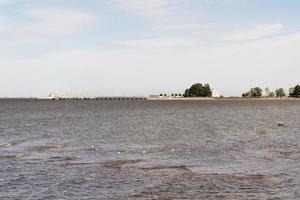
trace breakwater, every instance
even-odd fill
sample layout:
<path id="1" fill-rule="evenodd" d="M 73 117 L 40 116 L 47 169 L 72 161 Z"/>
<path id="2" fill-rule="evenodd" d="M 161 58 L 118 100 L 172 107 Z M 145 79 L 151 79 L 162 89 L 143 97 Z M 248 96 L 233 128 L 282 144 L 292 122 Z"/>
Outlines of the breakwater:
<path id="1" fill-rule="evenodd" d="M 53 101 L 62 100 L 85 100 L 83 101 L 92 100 L 111 101 L 130 100 L 145 100 L 148 98 L 144 97 L 37 97 L 36 100 L 55 100 Z"/>

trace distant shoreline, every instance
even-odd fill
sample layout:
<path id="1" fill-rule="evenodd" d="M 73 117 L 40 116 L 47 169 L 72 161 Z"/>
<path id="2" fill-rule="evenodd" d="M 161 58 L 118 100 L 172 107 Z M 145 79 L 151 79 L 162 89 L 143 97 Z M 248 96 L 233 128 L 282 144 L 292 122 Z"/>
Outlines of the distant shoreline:
<path id="1" fill-rule="evenodd" d="M 300 100 L 300 98 L 291 97 L 275 98 L 268 98 L 264 97 L 258 98 L 253 98 L 233 97 L 224 97 L 220 98 L 206 97 L 183 97 L 179 98 L 165 97 L 158 98 L 148 97 L 126 97 L 122 98 L 118 97 L 114 97 L 104 98 L 101 97 L 97 98 L 93 98 L 95 99 L 88 98 L 84 99 L 78 98 L 73 98 L 53 99 L 47 99 L 27 98 L 0 98 L 0 100 L 10 101 L 10 100 L 14 101 L 21 100 L 30 100 L 42 102 L 55 101 L 135 101 L 133 100 L 140 101 L 218 101 L 227 100 L 252 101 L 276 101 L 297 100 L 295 101 Z"/>
<path id="2" fill-rule="evenodd" d="M 260 100 L 264 101 L 269 100 L 300 100 L 300 98 L 289 97 L 279 98 L 267 98 L 263 97 L 259 98 L 251 98 L 235 97 L 231 97 L 213 98 L 200 98 L 196 97 L 194 98 L 189 97 L 185 98 L 147 98 L 147 100 L 152 101 L 188 101 L 186 100 L 195 101 L 200 101 L 219 100 L 243 100 L 247 101 Z"/>

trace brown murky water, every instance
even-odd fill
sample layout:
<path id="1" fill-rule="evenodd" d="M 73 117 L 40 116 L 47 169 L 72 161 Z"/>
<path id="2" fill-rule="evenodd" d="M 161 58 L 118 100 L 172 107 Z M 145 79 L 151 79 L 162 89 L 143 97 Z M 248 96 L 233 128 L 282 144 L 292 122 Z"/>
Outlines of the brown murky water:
<path id="1" fill-rule="evenodd" d="M 198 101 L 71 101 L 50 102 L 0 100 L 0 199 L 275 199 L 300 199 L 300 101 L 293 100 L 279 101 L 234 100 Z"/>

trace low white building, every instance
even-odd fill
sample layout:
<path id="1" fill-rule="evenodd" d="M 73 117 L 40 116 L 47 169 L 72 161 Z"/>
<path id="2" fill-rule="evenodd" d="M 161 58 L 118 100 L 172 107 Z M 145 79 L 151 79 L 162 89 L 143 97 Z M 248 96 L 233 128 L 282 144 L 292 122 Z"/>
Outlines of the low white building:
<path id="1" fill-rule="evenodd" d="M 217 98 L 221 97 L 221 94 L 219 93 L 214 89 L 212 89 L 212 97 Z"/>
<path id="2" fill-rule="evenodd" d="M 37 100 L 54 100 L 58 98 L 54 95 L 50 93 L 49 95 L 44 97 L 45 96 L 39 97 L 37 97 Z"/>

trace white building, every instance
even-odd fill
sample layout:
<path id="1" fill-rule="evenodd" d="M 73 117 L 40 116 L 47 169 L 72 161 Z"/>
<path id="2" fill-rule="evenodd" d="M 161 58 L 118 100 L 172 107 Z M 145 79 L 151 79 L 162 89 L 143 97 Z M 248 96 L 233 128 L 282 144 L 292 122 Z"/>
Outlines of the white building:
<path id="1" fill-rule="evenodd" d="M 217 98 L 221 97 L 221 94 L 219 93 L 214 89 L 212 89 L 212 97 Z"/>
<path id="2" fill-rule="evenodd" d="M 37 97 L 38 100 L 54 100 L 58 98 L 56 97 L 52 94 L 50 93 L 48 96 L 44 97 Z"/>

